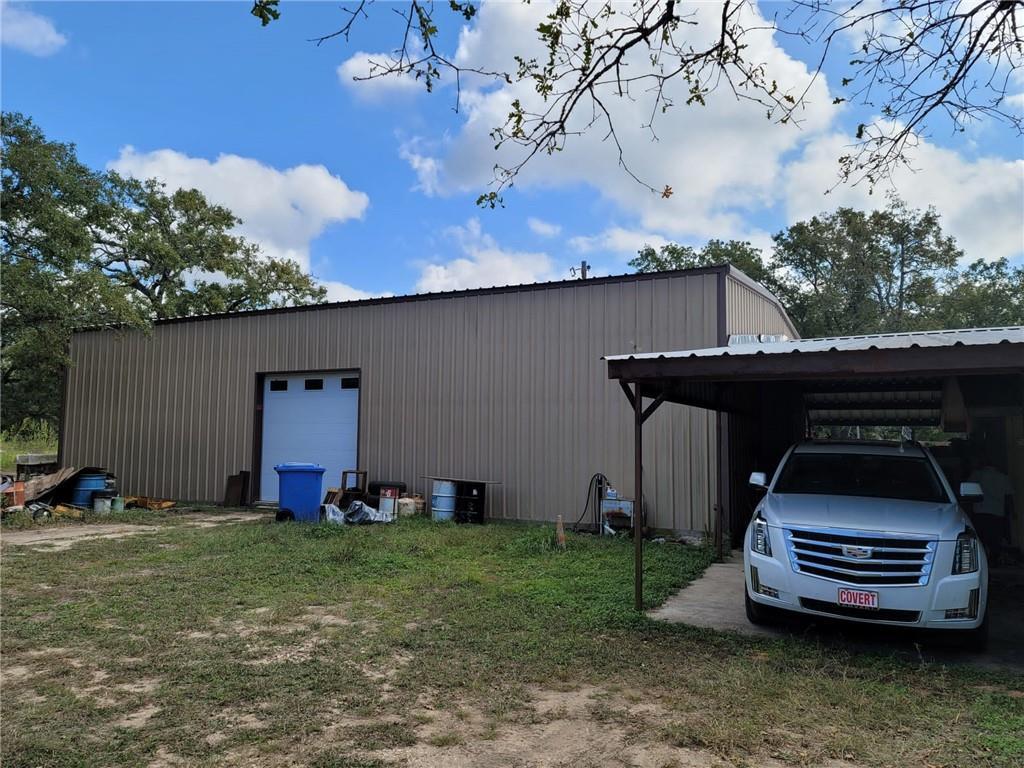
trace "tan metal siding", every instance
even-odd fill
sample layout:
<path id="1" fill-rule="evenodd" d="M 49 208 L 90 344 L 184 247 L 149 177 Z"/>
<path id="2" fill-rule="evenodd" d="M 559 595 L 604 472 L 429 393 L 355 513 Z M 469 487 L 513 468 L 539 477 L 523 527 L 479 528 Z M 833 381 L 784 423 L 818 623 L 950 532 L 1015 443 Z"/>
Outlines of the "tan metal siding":
<path id="1" fill-rule="evenodd" d="M 760 292 L 730 275 L 726 280 L 726 325 L 728 334 L 785 334 L 792 338 L 798 338 L 798 335 L 780 306 Z"/>
<path id="2" fill-rule="evenodd" d="M 220 500 L 227 475 L 252 467 L 257 373 L 355 368 L 361 370 L 360 463 L 375 478 L 398 479 L 425 493 L 424 474 L 444 473 L 498 480 L 489 509 L 494 516 L 527 520 L 577 519 L 590 475 L 601 470 L 625 493 L 632 495 L 632 413 L 617 383 L 609 381 L 602 355 L 716 345 L 718 274 L 700 273 L 652 279 L 568 284 L 554 287 L 403 302 L 326 307 L 310 311 L 253 315 L 157 325 L 150 334 L 91 331 L 74 335 L 68 381 L 64 455 L 68 465 L 102 464 L 118 475 L 128 493 L 207 501 Z M 714 414 L 679 406 L 665 406 L 647 422 L 645 492 L 658 528 L 706 531 L 715 494 Z"/>

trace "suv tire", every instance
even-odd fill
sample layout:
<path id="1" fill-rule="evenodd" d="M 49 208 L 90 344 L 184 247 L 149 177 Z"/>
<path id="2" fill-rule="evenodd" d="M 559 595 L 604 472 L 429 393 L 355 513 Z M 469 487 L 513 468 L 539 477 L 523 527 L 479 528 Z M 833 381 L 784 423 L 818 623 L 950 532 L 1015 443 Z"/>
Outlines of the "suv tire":
<path id="1" fill-rule="evenodd" d="M 958 644 L 961 649 L 970 653 L 983 653 L 986 651 L 989 637 L 989 618 L 987 610 L 981 624 L 975 629 L 959 631 Z"/>
<path id="2" fill-rule="evenodd" d="M 772 616 L 772 609 L 761 605 L 753 601 L 750 597 L 745 585 L 744 592 L 746 617 L 751 624 L 761 626 L 769 623 Z"/>

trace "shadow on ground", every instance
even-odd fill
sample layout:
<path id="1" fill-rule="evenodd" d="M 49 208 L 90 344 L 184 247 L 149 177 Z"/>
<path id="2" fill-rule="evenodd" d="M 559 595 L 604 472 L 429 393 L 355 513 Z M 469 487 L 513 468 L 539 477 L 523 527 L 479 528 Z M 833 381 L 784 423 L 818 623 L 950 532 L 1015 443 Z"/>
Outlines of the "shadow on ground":
<path id="1" fill-rule="evenodd" d="M 875 625 L 866 625 L 794 614 L 784 614 L 767 626 L 755 626 L 748 621 L 744 611 L 742 556 L 737 552 L 728 561 L 711 565 L 702 577 L 677 593 L 648 615 L 653 619 L 759 636 L 799 636 L 850 650 L 899 654 L 931 661 L 968 664 L 982 667 L 1024 669 L 1024 568 L 994 569 L 991 573 L 989 601 L 990 639 L 985 653 L 970 652 L 959 646 L 954 638 L 944 633 Z"/>

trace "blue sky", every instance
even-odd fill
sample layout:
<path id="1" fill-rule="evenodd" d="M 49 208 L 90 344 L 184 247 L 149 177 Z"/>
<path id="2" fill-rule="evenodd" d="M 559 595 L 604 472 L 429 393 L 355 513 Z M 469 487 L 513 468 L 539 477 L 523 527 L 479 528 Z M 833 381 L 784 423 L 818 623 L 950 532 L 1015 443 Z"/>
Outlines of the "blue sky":
<path id="1" fill-rule="evenodd" d="M 247 219 L 242 231 L 273 253 L 295 257 L 328 284 L 334 298 L 569 277 L 567 268 L 585 257 L 601 273 L 621 272 L 639 244 L 675 241 L 698 244 L 711 237 L 740 237 L 765 246 L 771 233 L 800 218 L 842 204 L 870 207 L 881 199 L 861 187 L 823 194 L 834 182 L 835 158 L 867 112 L 830 106 L 841 70 L 829 67 L 802 129 L 771 126 L 758 114 L 721 93 L 704 108 L 676 107 L 654 143 L 643 137 L 640 113 L 621 108 L 629 153 L 656 185 L 670 182 L 678 194 L 664 203 L 619 172 L 611 148 L 595 134 L 554 160 L 539 157 L 499 210 L 479 210 L 472 201 L 486 187 L 495 158 L 487 132 L 504 112 L 511 90 L 470 87 L 463 113 L 456 115 L 450 86 L 430 95 L 401 83 L 354 83 L 346 76 L 366 65 L 356 53 L 389 51 L 399 31 L 392 9 L 380 3 L 347 44 L 339 39 L 318 47 L 307 41 L 343 23 L 337 4 L 285 2 L 281 20 L 264 29 L 248 12 L 249 3 L 9 3 L 4 6 L 3 109 L 28 113 L 53 138 L 76 143 L 85 163 L 198 187 Z M 915 206 L 934 204 L 971 258 L 1020 257 L 1024 247 L 1024 178 L 1020 137 L 988 124 L 953 137 L 939 125 L 916 159 L 919 172 L 897 180 L 901 193 Z M 533 45 L 537 8 L 508 3 L 484 8 L 471 30 L 439 5 L 445 49 L 478 59 L 506 63 L 509 52 Z M 799 73 L 812 54 L 798 42 L 768 38 L 763 42 L 780 71 Z"/>

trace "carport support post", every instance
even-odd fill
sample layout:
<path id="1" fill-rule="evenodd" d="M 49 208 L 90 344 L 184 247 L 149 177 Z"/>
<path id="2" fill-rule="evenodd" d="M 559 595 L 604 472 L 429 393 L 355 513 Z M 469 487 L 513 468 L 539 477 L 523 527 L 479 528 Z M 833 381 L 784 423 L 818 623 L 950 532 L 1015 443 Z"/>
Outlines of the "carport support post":
<path id="1" fill-rule="evenodd" d="M 643 465 L 642 461 L 643 427 L 644 416 L 642 405 L 642 398 L 638 385 L 634 384 L 633 390 L 635 455 L 634 480 L 633 534 L 634 538 L 635 580 L 635 592 L 634 596 L 635 610 L 639 612 L 643 611 L 643 503 Z"/>

